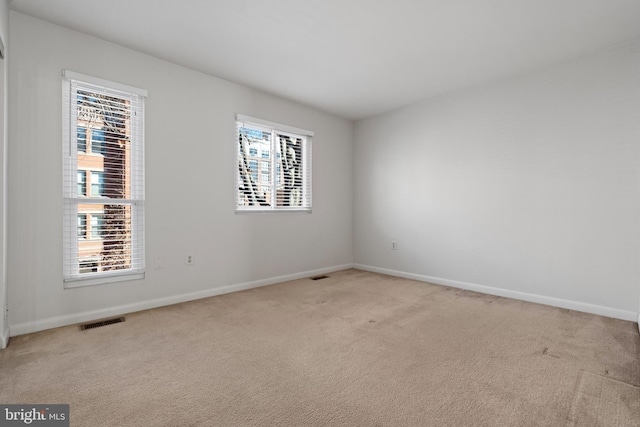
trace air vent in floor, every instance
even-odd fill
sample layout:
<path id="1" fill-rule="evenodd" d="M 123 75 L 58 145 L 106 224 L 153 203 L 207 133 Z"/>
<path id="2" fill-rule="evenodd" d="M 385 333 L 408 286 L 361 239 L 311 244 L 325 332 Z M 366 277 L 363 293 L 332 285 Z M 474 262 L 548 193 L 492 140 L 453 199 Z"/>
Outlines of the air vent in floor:
<path id="1" fill-rule="evenodd" d="M 330 277 L 326 275 L 320 275 L 318 276 L 310 277 L 311 280 L 319 280 L 324 279 Z"/>
<path id="2" fill-rule="evenodd" d="M 80 330 L 84 330 L 96 328 L 100 327 L 117 323 L 120 323 L 125 321 L 125 317 L 119 317 L 117 318 L 107 319 L 90 323 L 88 323 L 80 325 Z"/>

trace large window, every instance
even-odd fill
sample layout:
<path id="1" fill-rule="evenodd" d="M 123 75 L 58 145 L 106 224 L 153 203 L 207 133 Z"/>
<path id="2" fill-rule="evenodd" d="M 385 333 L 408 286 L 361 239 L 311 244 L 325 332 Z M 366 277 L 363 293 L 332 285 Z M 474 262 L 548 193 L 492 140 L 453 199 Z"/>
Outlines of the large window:
<path id="1" fill-rule="evenodd" d="M 144 269 L 144 99 L 146 91 L 71 72 L 65 70 L 63 81 L 63 231 L 63 273 L 66 287 L 135 279 L 143 277 Z"/>
<path id="2" fill-rule="evenodd" d="M 237 186 L 236 201 L 236 212 L 293 211 L 311 212 L 311 141 L 313 132 L 246 116 L 238 115 L 236 124 L 237 164 L 236 182 Z"/>

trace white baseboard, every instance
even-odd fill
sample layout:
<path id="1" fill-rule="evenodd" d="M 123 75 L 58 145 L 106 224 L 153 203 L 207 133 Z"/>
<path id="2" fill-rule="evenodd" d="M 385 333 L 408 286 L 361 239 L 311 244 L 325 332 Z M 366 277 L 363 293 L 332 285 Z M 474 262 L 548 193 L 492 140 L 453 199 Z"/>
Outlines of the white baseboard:
<path id="1" fill-rule="evenodd" d="M 264 286 L 342 270 L 352 268 L 354 264 L 345 264 L 297 273 L 231 285 L 167 297 L 101 309 L 42 319 L 10 326 L 11 336 L 15 336 L 95 320 L 175 304 L 214 296 L 239 291 L 260 287 Z"/>
<path id="2" fill-rule="evenodd" d="M 488 294 L 531 302 L 562 308 L 595 314 L 603 316 L 635 322 L 636 321 L 640 322 L 640 313 L 581 302 L 516 291 L 492 287 L 476 284 L 422 275 L 359 264 L 354 264 L 353 268 L 399 277 L 446 286 Z"/>
<path id="3" fill-rule="evenodd" d="M 637 321 L 640 333 L 640 313 L 585 303 L 503 289 L 470 283 L 416 274 L 359 264 L 345 264 L 325 268 L 231 285 L 130 304 L 42 319 L 10 326 L 10 334 L 8 328 L 0 332 L 0 349 L 6 348 L 10 337 L 99 319 L 114 316 L 215 296 L 303 278 L 353 268 L 446 286 L 537 303 L 595 314 L 630 321 Z"/>

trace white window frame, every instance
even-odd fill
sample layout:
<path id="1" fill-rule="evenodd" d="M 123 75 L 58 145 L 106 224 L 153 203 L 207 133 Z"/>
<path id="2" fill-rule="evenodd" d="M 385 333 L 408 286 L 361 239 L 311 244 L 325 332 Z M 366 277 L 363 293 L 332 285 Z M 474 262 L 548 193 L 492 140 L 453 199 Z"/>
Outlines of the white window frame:
<path id="1" fill-rule="evenodd" d="M 236 114 L 235 145 L 235 181 L 235 214 L 256 213 L 275 213 L 279 212 L 302 213 L 312 213 L 312 140 L 314 135 L 313 131 L 299 128 L 274 122 L 241 114 Z M 272 206 L 243 206 L 239 203 L 241 199 L 239 189 L 242 183 L 238 167 L 240 160 L 240 151 L 238 147 L 239 128 L 243 126 L 255 127 L 271 133 L 271 145 L 269 149 L 269 170 L 271 191 L 272 197 L 276 197 L 277 193 L 275 189 L 278 183 L 276 175 L 277 171 L 277 164 L 276 133 L 301 138 L 303 142 L 302 157 L 302 185 L 303 193 L 302 197 L 304 201 L 302 206 L 277 206 L 272 202 Z M 262 157 L 262 153 L 258 153 L 258 179 L 261 185 L 262 169 L 262 162 L 268 159 Z"/>
<path id="2" fill-rule="evenodd" d="M 69 288 L 115 282 L 135 280 L 144 278 L 145 266 L 144 235 L 144 102 L 148 91 L 67 70 L 62 71 L 63 171 L 63 276 L 64 288 Z M 79 195 L 77 178 L 78 166 L 77 123 L 77 90 L 93 90 L 132 100 L 130 108 L 131 147 L 130 151 L 132 168 L 129 199 L 90 198 Z M 102 271 L 80 274 L 79 246 L 77 232 L 77 222 L 78 208 L 79 204 L 114 205 L 131 206 L 132 252 L 136 258 L 131 268 L 120 270 Z M 85 174 L 86 192 L 90 194 L 90 172 Z"/>

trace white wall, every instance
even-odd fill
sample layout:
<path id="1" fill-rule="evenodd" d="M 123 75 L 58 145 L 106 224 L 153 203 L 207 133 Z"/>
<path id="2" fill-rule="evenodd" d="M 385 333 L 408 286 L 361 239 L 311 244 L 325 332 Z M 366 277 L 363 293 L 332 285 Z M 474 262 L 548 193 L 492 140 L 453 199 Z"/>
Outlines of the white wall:
<path id="1" fill-rule="evenodd" d="M 640 275 L 640 43 L 629 43 L 595 54 L 507 80 L 458 92 L 355 123 L 354 256 L 356 266 L 399 275 L 637 321 Z M 398 250 L 391 251 L 391 239 L 398 239 Z"/>
<path id="2" fill-rule="evenodd" d="M 9 336 L 9 327 L 6 316 L 5 308 L 7 300 L 6 273 L 6 222 L 7 208 L 6 197 L 7 193 L 6 188 L 6 176 L 7 127 L 7 101 L 8 97 L 7 84 L 7 79 L 8 47 L 9 43 L 8 18 L 9 14 L 7 0 L 0 0 L 0 36 L 5 48 L 5 59 L 0 59 L 0 349 L 5 348 L 8 342 Z"/>
<path id="3" fill-rule="evenodd" d="M 352 262 L 352 155 L 353 123 L 283 99 L 231 83 L 11 11 L 10 109 L 8 231 L 8 274 L 11 336 L 18 334 L 207 295 L 350 266 Z M 144 280 L 64 290 L 62 281 L 61 224 L 61 69 L 68 69 L 149 90 L 146 107 L 146 222 L 147 272 Z M 313 214 L 234 215 L 234 120 L 236 112 L 315 131 L 313 146 Z M 187 252 L 194 255 L 195 265 L 187 267 L 183 261 Z M 156 258 L 163 257 L 165 268 L 157 271 L 153 265 Z"/>

